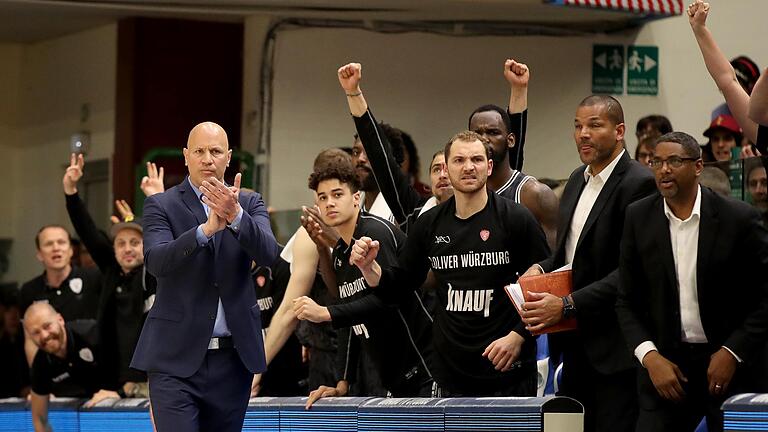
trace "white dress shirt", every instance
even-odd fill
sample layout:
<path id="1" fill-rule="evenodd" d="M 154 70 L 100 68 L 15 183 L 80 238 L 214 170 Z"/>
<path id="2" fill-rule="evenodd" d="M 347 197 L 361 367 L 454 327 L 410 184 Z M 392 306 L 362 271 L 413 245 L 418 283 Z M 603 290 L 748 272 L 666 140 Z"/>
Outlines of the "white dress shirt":
<path id="1" fill-rule="evenodd" d="M 678 287 L 679 299 L 678 297 L 681 325 L 681 341 L 688 343 L 704 343 L 708 342 L 701 320 L 698 298 L 697 281 L 697 266 L 699 231 L 701 215 L 701 189 L 699 185 L 696 199 L 690 216 L 686 219 L 682 220 L 675 216 L 664 199 L 664 212 L 669 221 L 670 238 Z M 652 341 L 645 341 L 636 347 L 634 352 L 640 363 L 648 352 L 658 350 Z M 726 347 L 728 351 L 732 353 L 737 360 L 742 361 L 731 350 Z"/>
<path id="2" fill-rule="evenodd" d="M 613 159 L 599 174 L 592 175 L 589 165 L 584 172 L 584 176 L 586 183 L 576 205 L 567 236 L 565 244 L 565 263 L 569 264 L 573 262 L 576 247 L 582 231 L 590 213 L 599 195 L 619 161 L 626 151 L 622 150 L 620 154 Z"/>

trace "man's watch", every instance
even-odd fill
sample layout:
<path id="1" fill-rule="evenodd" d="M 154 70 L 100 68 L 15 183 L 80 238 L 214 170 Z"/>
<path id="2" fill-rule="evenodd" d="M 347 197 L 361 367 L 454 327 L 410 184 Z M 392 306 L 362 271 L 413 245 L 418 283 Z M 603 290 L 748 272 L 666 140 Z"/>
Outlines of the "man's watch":
<path id="1" fill-rule="evenodd" d="M 576 309 L 574 304 L 571 301 L 568 296 L 562 296 L 563 306 L 563 319 L 569 319 L 575 317 L 576 313 Z"/>

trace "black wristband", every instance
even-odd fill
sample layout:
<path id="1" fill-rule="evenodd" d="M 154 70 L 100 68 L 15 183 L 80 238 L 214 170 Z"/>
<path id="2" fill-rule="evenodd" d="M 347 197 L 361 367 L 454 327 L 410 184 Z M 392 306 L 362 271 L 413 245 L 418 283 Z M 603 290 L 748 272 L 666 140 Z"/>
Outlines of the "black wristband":
<path id="1" fill-rule="evenodd" d="M 118 388 L 116 392 L 121 398 L 127 398 L 127 396 L 122 386 Z"/>

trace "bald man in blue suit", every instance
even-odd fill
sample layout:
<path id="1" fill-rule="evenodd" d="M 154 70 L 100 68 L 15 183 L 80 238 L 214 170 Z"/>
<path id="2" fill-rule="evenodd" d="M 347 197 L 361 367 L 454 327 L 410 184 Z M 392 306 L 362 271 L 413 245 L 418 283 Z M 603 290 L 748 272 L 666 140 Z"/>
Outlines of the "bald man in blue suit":
<path id="1" fill-rule="evenodd" d="M 193 127 L 183 152 L 190 175 L 178 185 L 162 193 L 151 196 L 145 201 L 143 222 L 145 267 L 158 281 L 155 304 L 150 311 L 134 354 L 132 367 L 148 373 L 154 419 L 158 431 L 241 431 L 248 402 L 252 375 L 264 371 L 265 363 L 259 310 L 250 273 L 251 261 L 272 262 L 278 254 L 278 246 L 271 231 L 266 207 L 259 194 L 240 192 L 240 173 L 235 176 L 234 186 L 225 185 L 223 177 L 231 158 L 226 132 L 217 123 L 205 122 Z"/>

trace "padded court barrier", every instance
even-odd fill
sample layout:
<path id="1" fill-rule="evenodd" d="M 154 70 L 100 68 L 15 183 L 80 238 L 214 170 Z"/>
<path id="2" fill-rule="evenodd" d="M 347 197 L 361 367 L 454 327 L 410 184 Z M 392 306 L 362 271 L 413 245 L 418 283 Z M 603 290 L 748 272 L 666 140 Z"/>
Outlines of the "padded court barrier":
<path id="1" fill-rule="evenodd" d="M 577 401 L 568 398 L 549 396 L 530 398 L 457 398 L 453 399 L 344 397 L 321 399 L 309 410 L 304 409 L 307 397 L 272 398 L 268 397 L 255 398 L 250 401 L 242 431 L 276 432 L 280 431 L 303 432 L 315 431 L 334 432 L 431 431 L 464 431 L 583 432 L 583 408 Z M 107 400 L 92 408 L 82 408 L 82 398 L 51 401 L 49 417 L 54 431 L 91 432 L 98 431 L 121 432 L 152 432 L 148 401 L 144 399 Z M 20 399 L 0 400 L 0 431 L 33 432 L 28 402 Z"/>
<path id="2" fill-rule="evenodd" d="M 428 398 L 377 398 L 364 403 L 358 409 L 358 431 L 374 432 L 395 431 L 445 431 L 444 408 L 440 403 L 448 399 Z"/>
<path id="3" fill-rule="evenodd" d="M 722 409 L 724 416 L 724 431 L 729 432 L 756 431 L 768 431 L 768 394 L 764 394 L 746 393 L 746 394 L 735 395 L 724 402 Z"/>

